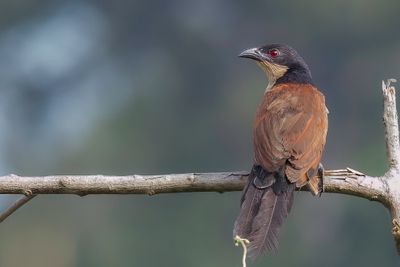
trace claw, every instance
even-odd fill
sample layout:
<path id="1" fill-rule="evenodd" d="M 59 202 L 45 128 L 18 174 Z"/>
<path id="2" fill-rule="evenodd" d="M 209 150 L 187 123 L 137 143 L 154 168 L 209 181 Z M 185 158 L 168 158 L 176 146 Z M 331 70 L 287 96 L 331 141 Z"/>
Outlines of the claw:
<path id="1" fill-rule="evenodd" d="M 307 186 L 309 190 L 313 196 L 318 196 L 320 197 L 323 190 L 323 189 L 324 169 L 322 165 L 323 164 L 319 164 L 317 168 L 318 169 L 310 169 L 307 173 L 308 183 L 307 181 Z"/>
<path id="2" fill-rule="evenodd" d="M 318 185 L 319 195 L 318 194 L 319 198 L 324 190 L 324 185 L 323 187 L 324 179 L 324 168 L 322 164 L 320 162 L 318 168 L 317 172 L 319 177 L 318 181 L 319 180 Z"/>
<path id="3" fill-rule="evenodd" d="M 258 189 L 262 190 L 267 188 L 270 187 L 270 184 L 264 185 L 258 185 L 256 182 L 256 180 L 259 180 L 257 176 L 255 177 L 254 178 L 252 182 L 254 186 Z"/>
<path id="4" fill-rule="evenodd" d="M 392 230 L 392 234 L 396 236 L 400 236 L 400 221 L 396 219 L 393 219 L 392 222 L 393 227 Z"/>

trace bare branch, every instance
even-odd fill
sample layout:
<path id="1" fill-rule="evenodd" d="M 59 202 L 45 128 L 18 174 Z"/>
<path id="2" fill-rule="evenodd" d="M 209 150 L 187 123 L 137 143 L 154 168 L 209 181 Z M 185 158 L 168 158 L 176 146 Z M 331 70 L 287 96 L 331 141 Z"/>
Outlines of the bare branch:
<path id="1" fill-rule="evenodd" d="M 389 172 L 391 168 L 399 169 L 400 164 L 399 133 L 398 119 L 396 105 L 396 101 L 395 88 L 390 84 L 397 81 L 394 79 L 388 79 L 386 83 L 382 80 L 382 91 L 384 99 L 384 109 L 383 118 L 385 129 L 385 135 L 387 151 L 387 155 L 389 164 Z"/>
<path id="2" fill-rule="evenodd" d="M 164 193 L 208 191 L 222 192 L 229 191 L 237 191 L 242 189 L 244 185 L 247 173 L 245 172 L 226 172 L 224 173 L 196 173 L 178 174 L 156 175 L 134 175 L 120 176 L 86 175 L 62 175 L 38 177 L 21 177 L 14 174 L 0 177 L 0 194 L 23 194 L 27 191 L 37 194 L 74 194 L 82 196 L 89 194 L 145 194 L 152 195 L 160 193 Z"/>
<path id="3" fill-rule="evenodd" d="M 26 195 L 20 198 L 16 201 L 4 211 L 0 214 L 0 223 L 2 222 L 17 210 L 37 195 L 30 195 L 26 196 Z"/>
<path id="4" fill-rule="evenodd" d="M 203 173 L 170 174 L 164 175 L 139 175 L 117 176 L 90 175 L 86 176 L 69 176 L 65 175 L 36 177 L 23 177 L 15 175 L 9 175 L 0 177 L 0 194 L 21 194 L 28 190 L 34 194 L 74 194 L 82 196 L 90 194 L 145 194 L 152 195 L 162 193 L 191 192 L 216 192 L 239 191 L 243 188 L 247 180 L 248 172 L 237 172 Z M 359 196 L 373 200 L 382 200 L 385 193 L 385 182 L 380 178 L 376 178 L 367 176 L 349 169 L 341 170 L 329 170 L 325 171 L 324 184 L 325 192 L 342 193 Z"/>

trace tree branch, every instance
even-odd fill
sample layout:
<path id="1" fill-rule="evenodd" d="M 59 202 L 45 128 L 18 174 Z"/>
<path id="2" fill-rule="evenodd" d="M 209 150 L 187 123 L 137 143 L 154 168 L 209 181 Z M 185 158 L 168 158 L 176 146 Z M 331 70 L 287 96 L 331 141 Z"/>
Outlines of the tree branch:
<path id="1" fill-rule="evenodd" d="M 150 175 L 109 176 L 97 175 L 62 175 L 38 177 L 23 177 L 12 174 L 0 177 L 0 194 L 22 194 L 26 196 L 16 202 L 0 216 L 0 222 L 36 195 L 41 194 L 74 194 L 82 196 L 90 194 L 145 194 L 152 195 L 162 193 L 193 192 L 216 192 L 239 191 L 244 187 L 248 177 L 248 172 L 220 172 L 218 173 L 190 173 L 184 174 Z M 372 177 L 349 168 L 337 170 L 325 170 L 324 175 L 324 191 L 328 192 L 352 195 L 380 202 L 388 208 L 392 216 L 393 234 L 400 255 L 400 158 L 399 135 L 395 95 L 395 88 L 389 84 L 394 80 L 389 80 L 382 83 L 382 90 L 384 98 L 384 114 L 385 136 L 389 166 L 388 172 L 383 177 Z"/>
<path id="2" fill-rule="evenodd" d="M 20 198 L 11 205 L 3 212 L 0 215 L 0 223 L 2 222 L 17 210 L 37 195 L 30 195 L 28 196 L 24 196 Z"/>
<path id="3" fill-rule="evenodd" d="M 239 171 L 237 172 L 201 173 L 171 174 L 163 175 L 139 175 L 117 176 L 90 175 L 86 176 L 80 175 L 75 176 L 69 175 L 64 175 L 37 177 L 23 177 L 15 175 L 4 176 L 0 177 L 0 194 L 26 194 L 27 191 L 31 194 L 74 194 L 82 196 L 90 194 L 145 194 L 152 195 L 162 193 L 193 192 L 217 192 L 238 191 L 242 190 L 247 180 L 248 172 Z M 357 171 L 348 168 L 341 170 L 326 170 L 324 178 L 324 188 L 325 192 L 341 193 L 359 196 L 380 201 L 385 194 L 385 184 L 382 179 L 367 176 Z"/>
<path id="4" fill-rule="evenodd" d="M 382 80 L 382 91 L 384 99 L 383 104 L 384 111 L 383 114 L 383 119 L 385 131 L 385 138 L 386 142 L 387 154 L 389 165 L 389 170 L 394 169 L 398 169 L 400 165 L 400 156 L 399 133 L 398 118 L 397 113 L 395 88 L 390 84 L 397 81 L 394 79 L 388 79 L 386 83 Z"/>
<path id="5" fill-rule="evenodd" d="M 26 196 L 12 205 L 7 211 L 0 215 L 0 222 L 6 218 L 34 196 L 40 194 L 72 194 L 83 196 L 90 194 L 142 194 L 153 195 L 163 193 L 194 192 L 218 192 L 241 191 L 243 188 L 248 178 L 248 172 L 240 171 L 235 172 L 201 173 L 172 174 L 162 175 L 129 175 L 125 176 L 81 175 L 62 175 L 38 177 L 26 177 L 18 176 L 13 174 L 0 177 L 0 194 L 25 194 Z M 360 172 L 349 168 L 337 170 L 325 170 L 324 177 L 324 192 L 346 194 L 366 198 L 373 201 L 378 201 L 388 206 L 387 191 L 387 187 L 386 180 L 381 177 L 373 177 L 367 176 Z"/>
<path id="6" fill-rule="evenodd" d="M 399 135 L 398 118 L 396 104 L 396 96 L 395 87 L 391 86 L 391 82 L 396 82 L 396 79 L 388 79 L 386 83 L 382 80 L 382 91 L 384 99 L 384 111 L 383 118 L 385 129 L 385 137 L 389 169 L 384 177 L 386 179 L 387 187 L 387 200 L 388 198 L 387 207 L 388 207 L 392 217 L 392 231 L 396 244 L 397 251 L 400 255 L 400 154 Z"/>

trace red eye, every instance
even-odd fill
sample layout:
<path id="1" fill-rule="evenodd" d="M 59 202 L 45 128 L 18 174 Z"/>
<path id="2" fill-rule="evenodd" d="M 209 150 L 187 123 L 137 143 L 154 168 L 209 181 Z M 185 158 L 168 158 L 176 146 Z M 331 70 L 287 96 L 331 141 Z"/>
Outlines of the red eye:
<path id="1" fill-rule="evenodd" d="M 272 49 L 268 51 L 268 54 L 273 58 L 277 57 L 277 55 L 278 57 L 280 53 L 279 50 L 275 49 Z"/>

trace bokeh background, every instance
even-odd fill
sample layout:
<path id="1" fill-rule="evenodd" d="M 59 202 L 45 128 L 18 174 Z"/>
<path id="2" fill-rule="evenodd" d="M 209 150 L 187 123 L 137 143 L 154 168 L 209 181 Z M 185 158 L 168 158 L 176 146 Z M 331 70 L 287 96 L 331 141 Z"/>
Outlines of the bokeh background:
<path id="1" fill-rule="evenodd" d="M 373 175 L 383 174 L 387 167 L 385 156 L 382 122 L 381 79 L 400 77 L 399 1 L 358 0 L 316 1 L 236 1 L 218 0 L 90 1 L 0 0 L 0 169 L 3 174 L 14 173 L 21 175 L 72 174 L 146 174 L 246 170 L 250 169 L 252 156 L 251 127 L 252 119 L 267 82 L 263 74 L 252 61 L 236 58 L 241 50 L 270 42 L 282 42 L 294 46 L 310 65 L 316 85 L 325 93 L 330 113 L 330 125 L 324 163 L 327 168 L 351 167 Z M 212 266 L 240 266 L 242 250 L 233 246 L 232 225 L 238 212 L 240 192 L 230 193 L 188 193 L 152 196 L 85 196 L 41 195 L 0 225 L 0 266 Z M 398 266 L 400 261 L 395 251 L 389 214 L 380 204 L 342 195 L 324 194 L 319 200 L 306 193 L 296 193 L 296 204 L 282 232 L 280 250 L 275 255 L 263 257 L 250 266 Z M 1 196 L 0 205 L 5 208 L 16 196 Z"/>

